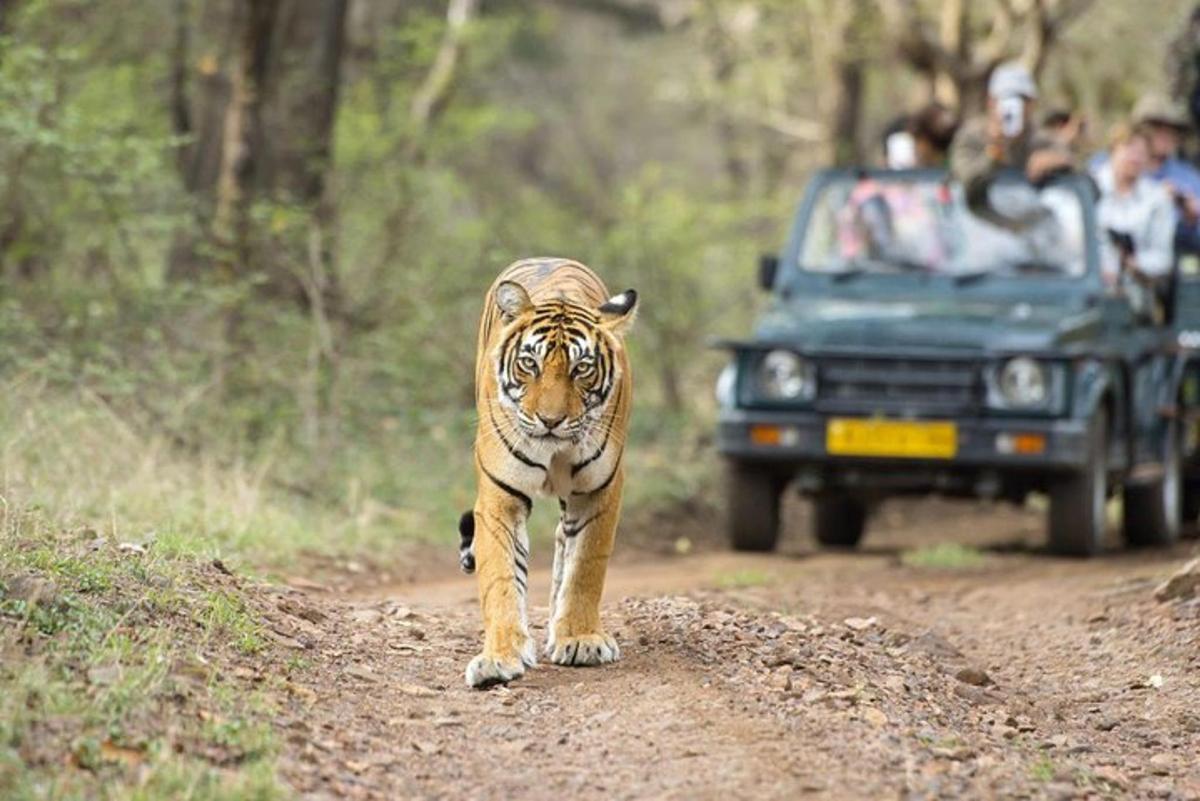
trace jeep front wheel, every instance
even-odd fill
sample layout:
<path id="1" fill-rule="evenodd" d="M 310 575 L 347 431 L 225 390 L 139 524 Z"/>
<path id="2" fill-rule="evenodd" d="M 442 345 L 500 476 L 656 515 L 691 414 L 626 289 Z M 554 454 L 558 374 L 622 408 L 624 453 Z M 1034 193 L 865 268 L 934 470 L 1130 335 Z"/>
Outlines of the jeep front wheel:
<path id="1" fill-rule="evenodd" d="M 732 547 L 739 551 L 769 552 L 774 550 L 778 540 L 780 524 L 780 497 L 787 478 L 777 470 L 761 465 L 731 462 L 727 465 L 726 480 L 727 504 L 727 527 Z"/>
<path id="2" fill-rule="evenodd" d="M 1051 488 L 1048 521 L 1049 549 L 1056 554 L 1079 557 L 1095 556 L 1103 547 L 1105 532 L 1105 509 L 1107 494 L 1108 418 L 1105 408 L 1101 408 L 1090 421 L 1087 432 L 1086 461 L 1081 469 L 1056 481 Z"/>

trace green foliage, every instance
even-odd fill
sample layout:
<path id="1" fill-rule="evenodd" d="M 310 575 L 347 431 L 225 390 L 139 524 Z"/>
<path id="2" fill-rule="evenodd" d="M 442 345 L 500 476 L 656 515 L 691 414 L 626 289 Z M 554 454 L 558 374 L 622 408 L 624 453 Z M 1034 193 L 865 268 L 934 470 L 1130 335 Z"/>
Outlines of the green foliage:
<path id="1" fill-rule="evenodd" d="M 1048 782 L 1052 780 L 1056 774 L 1056 767 L 1050 756 L 1046 754 L 1041 754 L 1039 758 L 1032 763 L 1029 769 L 1030 778 L 1040 782 Z"/>
<path id="2" fill-rule="evenodd" d="M 275 741 L 264 721 L 263 701 L 215 671 L 208 676 L 205 667 L 224 653 L 259 651 L 262 647 L 256 615 L 235 592 L 198 587 L 191 560 L 122 551 L 88 529 L 64 530 L 48 523 L 42 513 L 7 505 L 0 514 L 0 797 L 7 799 L 103 798 L 108 799 L 254 799 L 283 797 L 274 774 Z M 162 717 L 175 707 L 171 699 L 183 691 L 206 720 Z M 226 756 L 241 766 L 235 774 L 208 760 Z M 197 641 L 189 609 L 194 607 L 205 636 Z"/>
<path id="3" fill-rule="evenodd" d="M 241 652 L 251 654 L 261 651 L 265 645 L 262 632 L 262 627 L 237 596 L 224 592 L 210 592 L 204 597 L 198 617 L 208 635 L 227 638 Z"/>
<path id="4" fill-rule="evenodd" d="M 939 543 L 935 545 L 923 546 L 916 549 L 906 551 L 901 554 L 901 562 L 910 567 L 944 570 L 960 570 L 981 567 L 985 561 L 984 555 L 977 549 L 957 543 Z"/>
<path id="5" fill-rule="evenodd" d="M 761 570 L 750 568 L 746 568 L 722 573 L 717 576 L 717 585 L 726 589 L 743 589 L 763 586 L 771 583 L 772 579 L 771 575 Z"/>
<path id="6" fill-rule="evenodd" d="M 169 161 L 176 144 L 163 117 L 145 114 L 136 100 L 155 76 L 156 60 L 124 61 L 96 70 L 95 55 L 101 40 L 59 35 L 52 25 L 63 4 L 42 0 L 23 5 L 16 11 L 17 21 L 27 35 L 0 37 L 0 225 L 5 245 L 0 251 L 0 276 L 38 273 L 67 291 L 78 286 L 81 270 L 93 281 L 115 284 L 114 289 L 147 280 L 149 262 L 163 257 L 170 228 L 181 198 L 174 186 Z"/>

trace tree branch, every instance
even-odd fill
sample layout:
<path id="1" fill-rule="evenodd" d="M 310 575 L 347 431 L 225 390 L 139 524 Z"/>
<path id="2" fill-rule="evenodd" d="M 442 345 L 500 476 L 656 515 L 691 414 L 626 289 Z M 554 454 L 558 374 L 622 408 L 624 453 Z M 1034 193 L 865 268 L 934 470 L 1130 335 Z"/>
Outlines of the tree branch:
<path id="1" fill-rule="evenodd" d="M 916 70 L 931 74 L 940 70 L 955 71 L 961 64 L 929 31 L 929 27 L 918 6 L 914 0 L 880 0 L 880 6 L 888 29 L 894 32 L 893 39 L 897 52 Z"/>
<path id="2" fill-rule="evenodd" d="M 411 104 L 411 116 L 416 127 L 418 139 L 424 133 L 433 119 L 443 110 L 453 88 L 466 30 L 477 13 L 479 0 L 449 0 L 446 15 L 447 27 L 432 65 Z"/>

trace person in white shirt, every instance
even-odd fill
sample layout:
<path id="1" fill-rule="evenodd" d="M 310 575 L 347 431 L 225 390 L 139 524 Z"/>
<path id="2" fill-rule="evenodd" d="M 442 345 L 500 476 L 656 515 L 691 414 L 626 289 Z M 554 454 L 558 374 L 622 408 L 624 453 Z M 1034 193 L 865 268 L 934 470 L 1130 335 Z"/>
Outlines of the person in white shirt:
<path id="1" fill-rule="evenodd" d="M 1096 209 L 1102 238 L 1102 265 L 1106 282 L 1111 286 L 1131 282 L 1150 289 L 1170 273 L 1174 259 L 1174 235 L 1177 213 L 1169 191 L 1163 184 L 1150 177 L 1149 143 L 1144 133 L 1123 126 L 1113 135 L 1110 160 L 1096 170 L 1094 176 L 1102 195 Z"/>

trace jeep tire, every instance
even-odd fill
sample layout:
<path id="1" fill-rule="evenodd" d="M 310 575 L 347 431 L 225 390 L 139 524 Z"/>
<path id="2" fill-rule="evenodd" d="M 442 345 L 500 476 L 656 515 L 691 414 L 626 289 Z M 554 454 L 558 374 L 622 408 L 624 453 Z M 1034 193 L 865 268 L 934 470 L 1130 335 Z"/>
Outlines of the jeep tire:
<path id="1" fill-rule="evenodd" d="M 813 535 L 820 544 L 827 547 L 848 548 L 855 548 L 863 536 L 867 515 L 866 502 L 854 497 L 840 495 L 813 498 Z"/>
<path id="2" fill-rule="evenodd" d="M 1108 468 L 1108 413 L 1102 406 L 1090 420 L 1086 435 L 1086 461 L 1080 469 L 1058 479 L 1051 485 L 1048 519 L 1048 543 L 1050 551 L 1060 555 L 1078 557 L 1091 557 L 1100 552 L 1104 544 L 1106 528 L 1105 510 L 1107 498 Z"/>
<path id="3" fill-rule="evenodd" d="M 1163 476 L 1148 483 L 1127 486 L 1124 491 L 1123 516 L 1123 532 L 1126 544 L 1136 547 L 1162 547 L 1172 545 L 1179 538 L 1182 500 L 1182 463 L 1180 428 L 1176 420 L 1167 420 L 1162 456 Z"/>
<path id="4" fill-rule="evenodd" d="M 727 513 L 727 529 L 732 547 L 737 551 L 768 552 L 774 550 L 778 541 L 780 525 L 780 497 L 787 482 L 786 474 L 768 465 L 733 461 L 728 461 L 726 471 Z"/>

